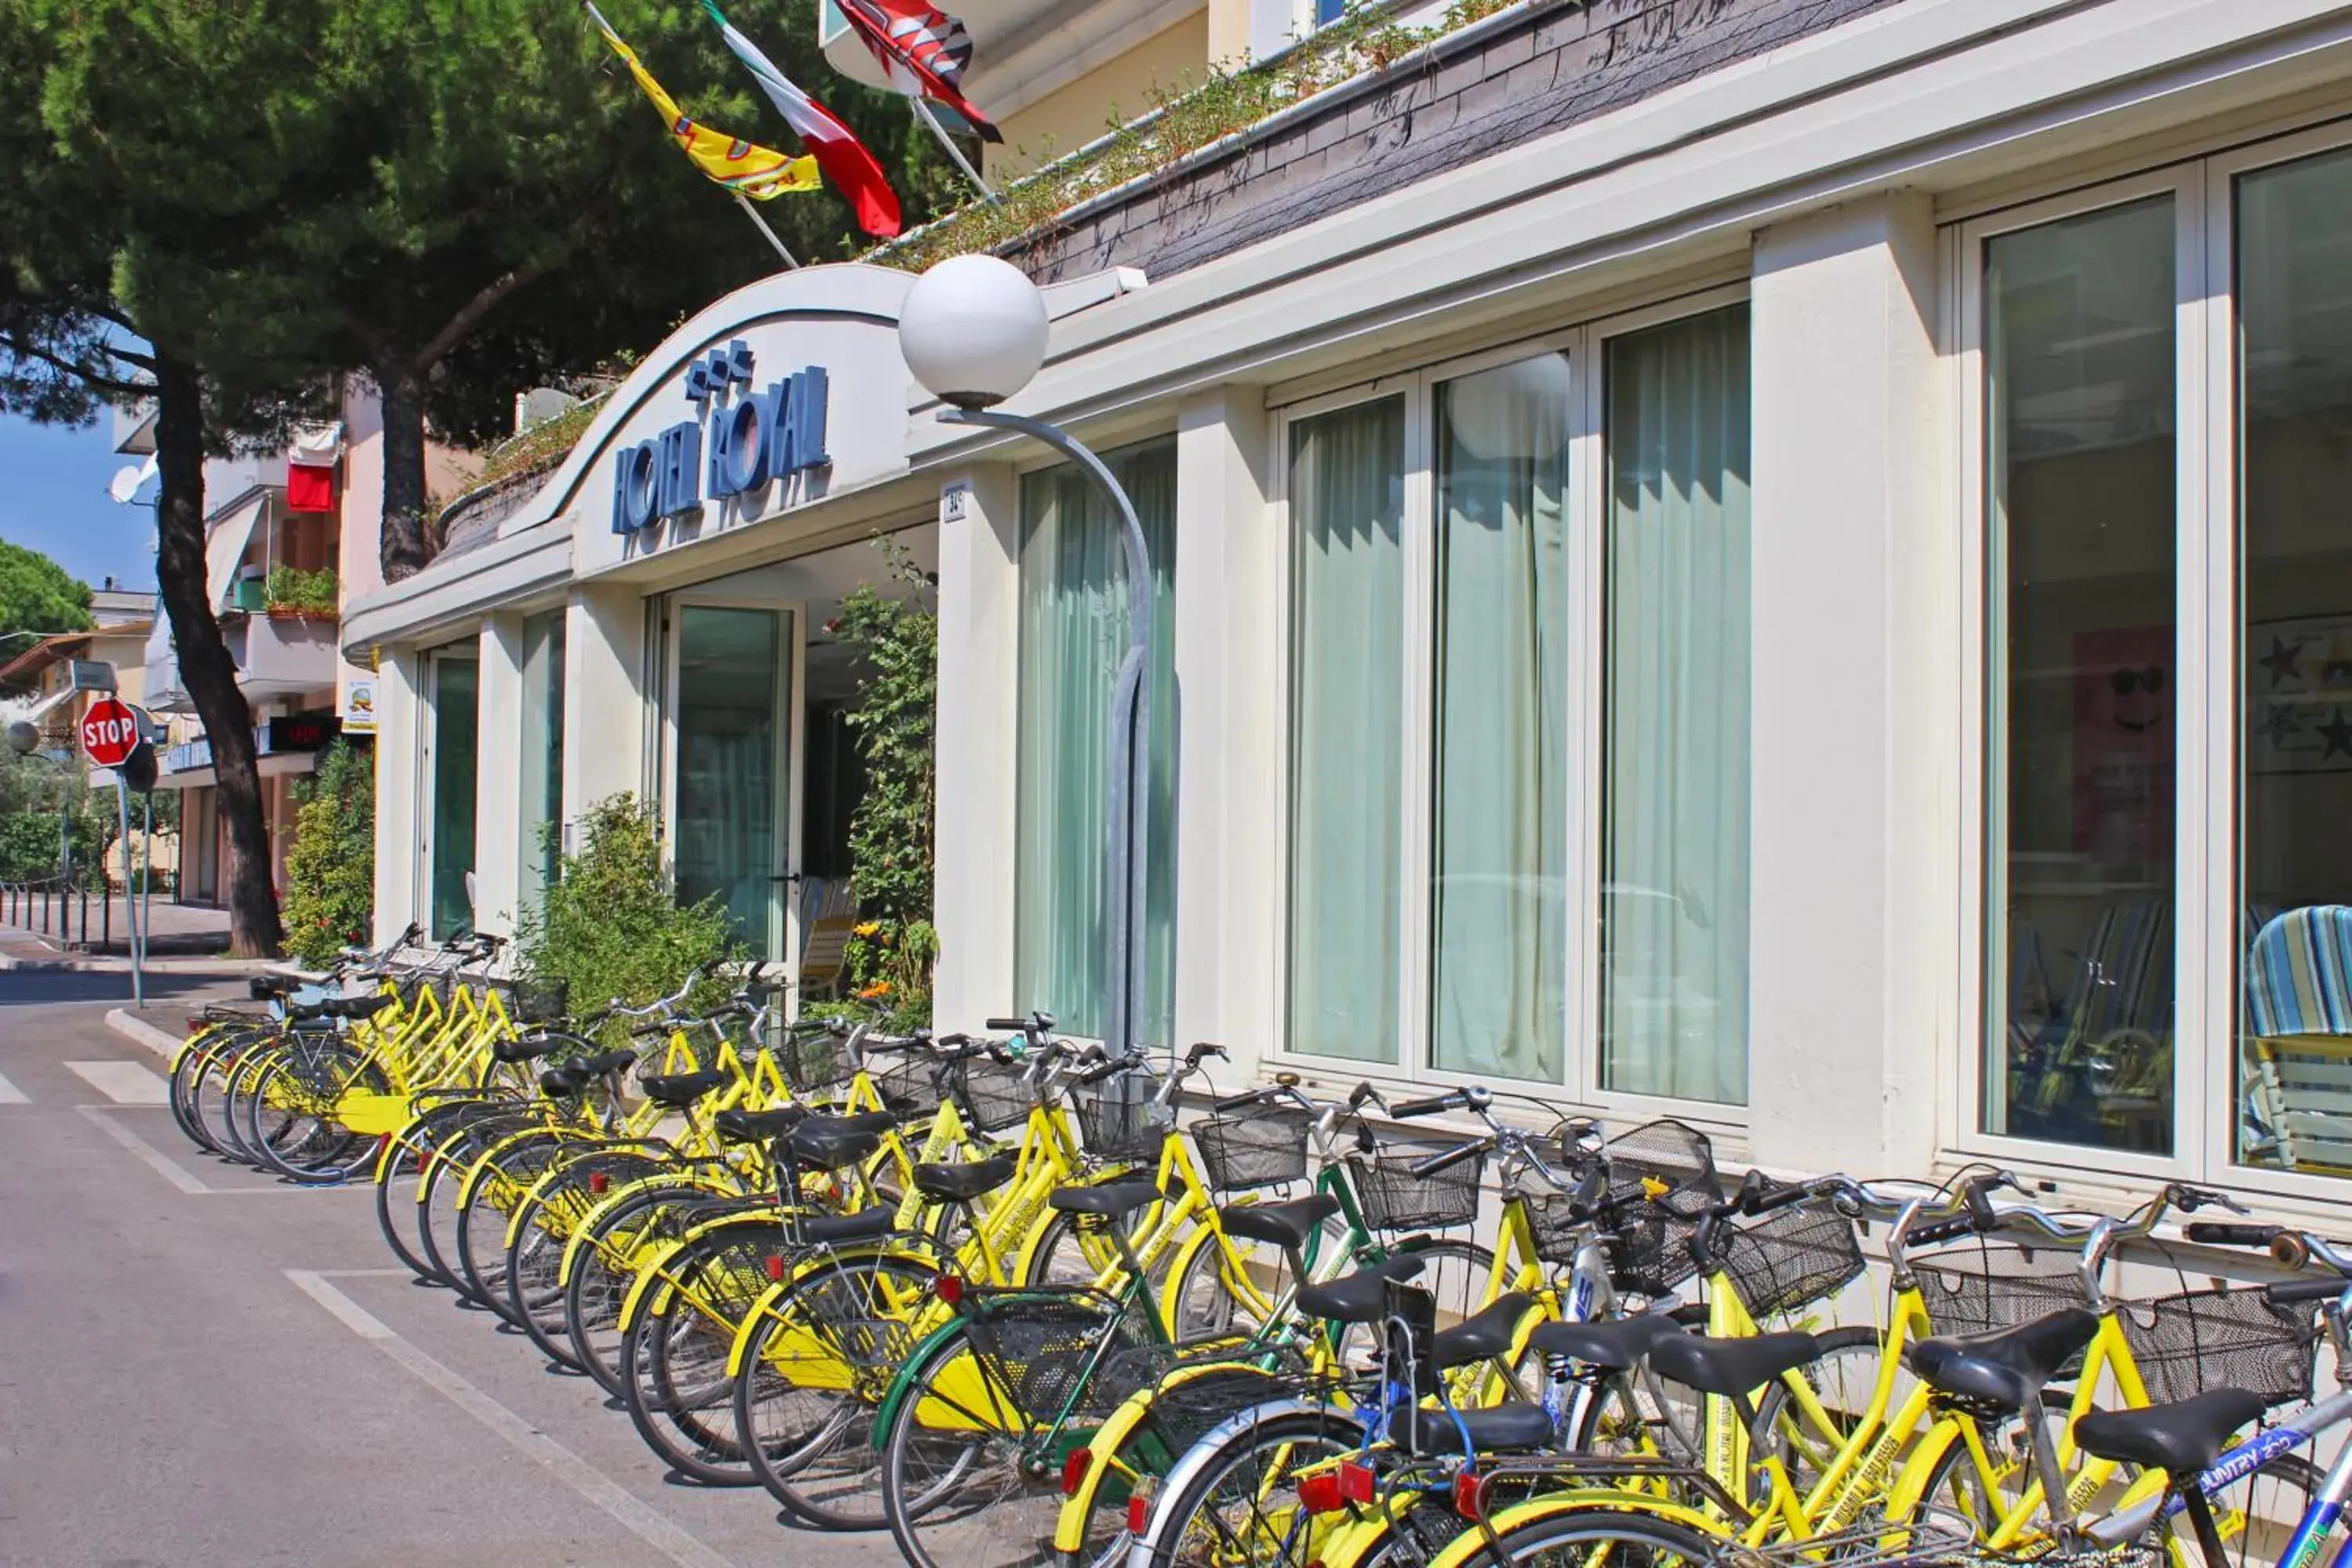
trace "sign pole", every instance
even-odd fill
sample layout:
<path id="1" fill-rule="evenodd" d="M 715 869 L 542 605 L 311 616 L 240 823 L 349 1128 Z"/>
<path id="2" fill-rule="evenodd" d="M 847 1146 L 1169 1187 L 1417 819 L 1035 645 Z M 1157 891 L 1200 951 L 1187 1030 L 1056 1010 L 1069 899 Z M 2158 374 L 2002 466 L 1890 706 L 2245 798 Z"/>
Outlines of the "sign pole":
<path id="1" fill-rule="evenodd" d="M 118 770 L 116 782 L 122 858 L 125 872 L 127 927 L 131 955 L 134 1008 L 143 1009 L 143 945 L 139 932 L 131 890 L 132 857 L 128 829 L 128 787 Z"/>
<path id="2" fill-rule="evenodd" d="M 142 879 L 140 889 L 140 919 L 142 933 L 152 933 L 152 794 L 151 790 L 142 795 Z"/>

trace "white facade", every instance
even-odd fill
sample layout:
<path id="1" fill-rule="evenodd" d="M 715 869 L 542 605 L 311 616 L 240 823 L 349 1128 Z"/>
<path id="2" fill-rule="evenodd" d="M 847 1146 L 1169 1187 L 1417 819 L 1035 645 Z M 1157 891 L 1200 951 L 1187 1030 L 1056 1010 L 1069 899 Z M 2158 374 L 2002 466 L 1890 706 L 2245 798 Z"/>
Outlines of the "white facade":
<path id="1" fill-rule="evenodd" d="M 1665 1110 L 1709 1126 L 1732 1161 L 1915 1174 L 1989 1157 L 2091 1198 L 2168 1175 L 2233 1187 L 2281 1215 L 2343 1203 L 2347 1170 L 2283 1156 L 2245 1119 L 2260 1078 L 2242 1042 L 2246 910 L 2352 902 L 2285 838 L 2273 894 L 2240 850 L 2336 784 L 2317 763 L 2246 773 L 2248 617 L 2320 647 L 2333 612 L 2264 584 L 2336 572 L 2332 541 L 2303 538 L 2247 582 L 2288 610 L 2242 616 L 2241 561 L 2263 556 L 2270 468 L 2273 367 L 2339 361 L 2315 278 L 2352 299 L 2352 263 L 2311 191 L 2243 183 L 2267 170 L 2323 185 L 2352 118 L 2352 6 L 2311 0 L 1912 0 L 1166 279 L 1085 279 L 1058 290 L 1048 363 L 1015 407 L 1065 423 L 1167 495 L 1175 750 L 1166 1038 L 1225 1042 L 1244 1070 L 1525 1088 L 1620 1121 Z M 1039 1006 L 1059 963 L 1040 889 L 1068 872 L 1047 700 L 1076 711 L 1052 639 L 1078 636 L 1084 526 L 1023 443 L 941 424 L 898 360 L 892 325 L 908 278 L 844 266 L 774 277 L 710 306 L 646 359 L 562 469 L 484 545 L 350 609 L 346 653 L 380 658 L 378 921 L 389 933 L 432 899 L 436 670 L 453 656 L 478 669 L 472 909 L 499 930 L 527 892 L 524 846 L 546 798 L 527 788 L 529 626 L 562 618 L 561 819 L 625 788 L 678 805 L 681 722 L 696 700 L 678 651 L 688 609 L 772 608 L 782 620 L 706 624 L 725 668 L 755 674 L 773 640 L 773 877 L 809 842 L 808 645 L 824 605 L 872 567 L 857 541 L 898 529 L 939 575 L 939 1026 Z M 1661 364 L 1728 353 L 1701 389 L 1745 443 L 1706 486 L 1707 539 L 1738 539 L 1746 582 L 1703 617 L 1726 680 L 1627 685 L 1632 628 L 1673 622 L 1672 600 L 1634 614 L 1645 483 L 1633 428 L 1674 449 L 1676 417 L 1629 401 L 1648 343 Z M 742 342 L 758 388 L 809 365 L 827 371 L 829 467 L 707 509 L 694 536 L 613 532 L 617 454 L 685 418 L 688 367 Z M 2038 707 L 2131 675 L 2147 647 L 2178 735 L 2044 791 Z M 1526 571 L 1538 620 L 1528 720 L 1475 712 L 1509 637 L 1465 584 L 1484 571 Z M 1398 957 L 1379 985 L 1327 1000 L 1346 1052 L 1308 1049 L 1303 900 L 1335 936 Z M 1705 745 L 1720 821 L 1635 845 L 1639 782 Z M 1327 584 L 1337 484 L 1385 509 L 1360 453 L 1394 431 L 1393 522 Z M 1368 583 L 1381 680 L 1308 645 Z M 1345 806 L 1383 824 L 1350 865 L 1318 835 L 1338 791 L 1369 780 L 1396 795 Z M 1449 487 L 1481 462 L 1495 485 L 1533 483 L 1537 521 L 1499 523 Z M 2032 462 L 2150 450 L 2172 453 L 2158 500 L 2140 468 L 2095 480 Z M 1501 889 L 1447 868 L 1522 831 L 1541 841 Z M 1386 763 L 1333 768 L 1331 747 L 1386 737 L 1328 716 L 1355 700 L 1396 735 Z M 1638 996 L 1620 931 L 1646 921 L 1678 957 Z M 2086 952 L 2160 903 L 2140 956 L 2162 984 Z M 1539 793 L 1493 813 L 1459 805 L 1517 768 Z M 1492 528 L 1529 530 L 1528 560 L 1479 566 Z M 2066 671 L 2016 652 L 2065 616 Z M 2112 505 L 2115 530 L 2060 559 L 2078 519 Z M 2272 330 L 2301 334 L 2242 374 L 2239 344 Z M 2165 779 L 2117 822 L 2116 773 Z M 2099 606 L 2169 584 L 2164 614 Z M 1681 881 L 1610 875 L 1643 856 Z M 807 910 L 790 906 L 772 923 L 788 952 Z M 1525 449 L 1492 447 L 1538 408 Z M 2294 482 L 2320 484 L 2317 437 Z M 2041 342 L 2035 311 L 2077 324 Z"/>

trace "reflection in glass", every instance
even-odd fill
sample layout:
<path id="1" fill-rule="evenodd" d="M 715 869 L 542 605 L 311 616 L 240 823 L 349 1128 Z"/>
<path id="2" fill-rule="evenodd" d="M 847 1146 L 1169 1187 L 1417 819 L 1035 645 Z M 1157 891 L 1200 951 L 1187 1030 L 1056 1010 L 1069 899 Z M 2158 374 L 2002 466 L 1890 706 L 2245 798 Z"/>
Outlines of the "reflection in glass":
<path id="1" fill-rule="evenodd" d="M 476 917 L 469 881 L 475 869 L 476 847 L 478 705 L 478 661 L 472 655 L 440 654 L 434 657 L 433 823 L 430 850 L 432 901 L 430 937 L 438 941 L 473 929 Z"/>
<path id="2" fill-rule="evenodd" d="M 1568 694 L 1567 504 L 1569 368 L 1564 355 L 1543 354 L 1440 384 L 1436 405 L 1436 581 L 1432 1030 L 1433 1064 L 1448 1071 L 1559 1081 L 1565 1033 Z"/>
<path id="3" fill-rule="evenodd" d="M 562 787 L 563 766 L 565 612 L 560 609 L 526 618 L 523 624 L 522 705 L 520 744 L 520 822 L 519 883 L 521 904 L 535 907 L 558 874 L 561 849 Z"/>
<path id="4" fill-rule="evenodd" d="M 2166 1155 L 2173 1147 L 2176 700 L 2176 429 L 2174 210 L 2168 196 L 2085 215 L 1990 239 L 1985 271 L 1990 572 L 1988 974 L 1992 978 L 1983 1124 L 1997 1133 Z"/>
<path id="5" fill-rule="evenodd" d="M 1606 365 L 1609 501 L 1606 577 L 1604 819 L 1601 898 L 1601 1086 L 1613 1090 L 1737 1104 L 1747 1100 L 1749 801 L 1749 325 L 1744 304 L 1611 340 Z"/>
<path id="6" fill-rule="evenodd" d="M 719 894 L 738 935 L 754 952 L 773 957 L 779 937 L 772 928 L 782 871 L 777 852 L 782 614 L 770 609 L 685 605 L 679 609 L 674 856 L 677 900 L 683 905 Z"/>
<path id="7" fill-rule="evenodd" d="M 1399 1059 L 1402 652 L 1403 402 L 1390 396 L 1301 421 L 1293 426 L 1289 480 L 1292 521 L 1288 990 L 1291 1050 L 1392 1063 Z"/>
<path id="8" fill-rule="evenodd" d="M 1129 644 L 1124 530 L 1094 484 L 1067 464 L 1024 476 L 1022 485 L 1016 881 L 1015 1006 L 1048 1012 L 1070 1034 L 1098 1037 L 1104 1026 L 1106 815 L 1113 688 Z M 1175 443 L 1163 438 L 1103 455 L 1137 510 L 1152 557 L 1156 619 L 1150 663 L 1151 750 L 1147 850 L 1145 1038 L 1164 1046 L 1172 1040 L 1173 908 L 1175 886 L 1177 693 L 1174 677 Z"/>
<path id="9" fill-rule="evenodd" d="M 2236 289 L 2240 324 L 2242 686 L 2240 865 L 2244 1003 L 2236 1123 L 2238 1157 L 2246 1163 L 2340 1176 L 2352 1175 L 2352 153 L 2339 153 L 2248 174 L 2237 182 Z"/>

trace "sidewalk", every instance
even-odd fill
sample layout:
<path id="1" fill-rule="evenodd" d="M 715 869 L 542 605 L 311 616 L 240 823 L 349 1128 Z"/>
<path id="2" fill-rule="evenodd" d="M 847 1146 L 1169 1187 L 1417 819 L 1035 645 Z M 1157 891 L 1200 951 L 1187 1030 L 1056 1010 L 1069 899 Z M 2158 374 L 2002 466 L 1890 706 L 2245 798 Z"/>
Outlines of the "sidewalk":
<path id="1" fill-rule="evenodd" d="M 89 947 L 65 943 L 56 929 L 43 934 L 38 903 L 17 922 L 0 919 L 0 973 L 32 970 L 129 973 L 126 899 L 118 895 L 103 902 L 93 898 L 89 910 Z M 226 911 L 166 902 L 159 897 L 149 908 L 153 928 L 146 967 L 149 973 L 233 976 L 267 973 L 283 961 L 226 958 L 229 920 Z M 81 929 L 81 909 L 76 900 L 71 931 L 78 938 Z M 100 932 L 110 934 L 110 941 L 100 942 Z M 54 902 L 49 910 L 53 921 L 58 912 Z"/>

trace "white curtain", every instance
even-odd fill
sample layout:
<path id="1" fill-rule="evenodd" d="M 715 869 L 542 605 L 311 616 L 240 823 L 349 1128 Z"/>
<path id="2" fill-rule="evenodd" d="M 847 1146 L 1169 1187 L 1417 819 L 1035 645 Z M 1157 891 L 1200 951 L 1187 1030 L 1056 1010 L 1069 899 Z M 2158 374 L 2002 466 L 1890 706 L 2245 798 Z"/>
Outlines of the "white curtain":
<path id="1" fill-rule="evenodd" d="M 678 614 L 679 679 L 674 857 L 678 900 L 686 904 L 719 893 L 739 937 L 758 953 L 774 956 L 772 913 L 778 890 L 776 752 L 779 700 L 777 674 L 782 616 L 773 610 L 687 605 Z"/>
<path id="2" fill-rule="evenodd" d="M 1564 356 L 1546 353 L 1441 384 L 1436 404 L 1437 565 L 1432 1052 L 1434 1065 L 1450 1070 L 1557 1082 L 1561 1076 L 1565 1033 L 1568 666 L 1567 458 L 1569 368 Z"/>
<path id="3" fill-rule="evenodd" d="M 1293 427 L 1289 489 L 1292 516 L 1290 809 L 1288 946 L 1290 1049 L 1391 1064 L 1399 1058 L 1403 446 L 1403 399 L 1391 396 L 1302 421 Z"/>
<path id="4" fill-rule="evenodd" d="M 1125 550 L 1120 526 L 1092 482 L 1066 464 L 1026 476 L 1022 484 L 1016 880 L 1016 1006 L 1045 1010 L 1070 1034 L 1098 1037 L 1104 1026 L 1106 812 L 1113 685 L 1129 646 Z M 1146 1038 L 1164 1046 L 1172 1040 L 1173 922 L 1178 696 L 1173 677 L 1175 455 L 1173 439 L 1159 439 L 1103 455 L 1137 509 L 1152 557 L 1156 619 L 1150 667 L 1152 743 L 1146 897 L 1146 994 L 1141 1026 Z"/>
<path id="5" fill-rule="evenodd" d="M 1602 917 L 1601 1083 L 1611 1089 L 1728 1103 L 1747 1100 L 1749 712 L 1748 310 L 1744 304 L 1611 341 L 1606 368 L 1609 479 Z"/>

